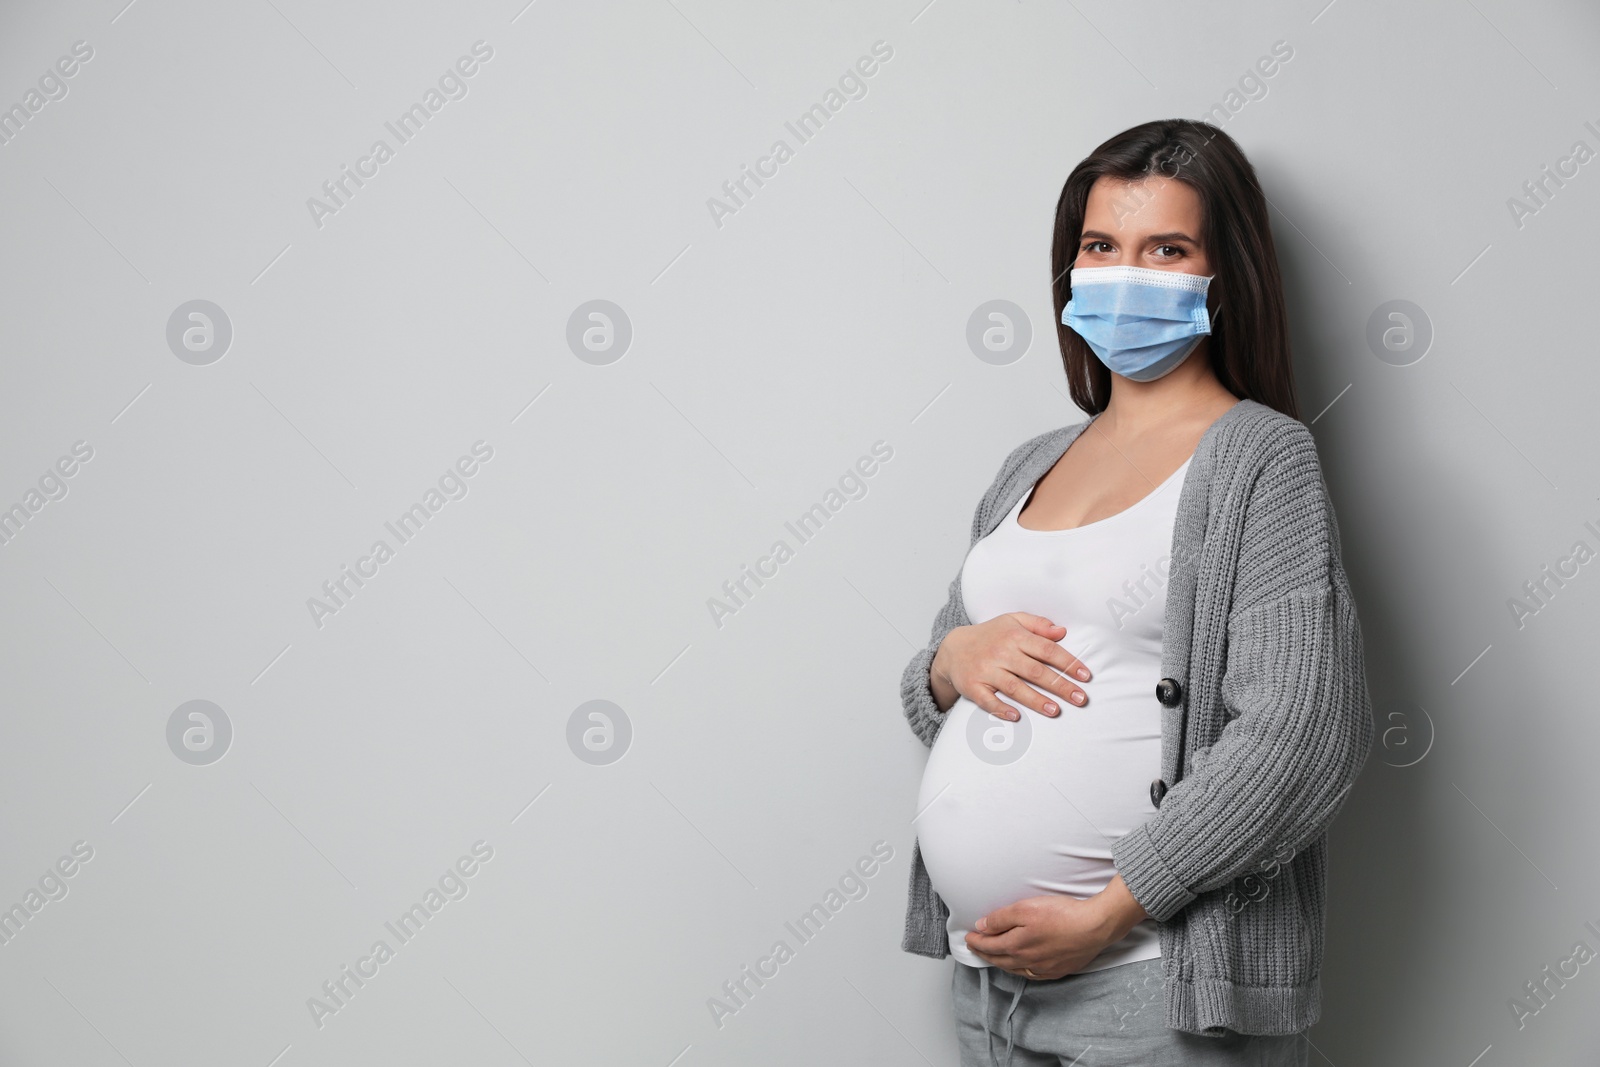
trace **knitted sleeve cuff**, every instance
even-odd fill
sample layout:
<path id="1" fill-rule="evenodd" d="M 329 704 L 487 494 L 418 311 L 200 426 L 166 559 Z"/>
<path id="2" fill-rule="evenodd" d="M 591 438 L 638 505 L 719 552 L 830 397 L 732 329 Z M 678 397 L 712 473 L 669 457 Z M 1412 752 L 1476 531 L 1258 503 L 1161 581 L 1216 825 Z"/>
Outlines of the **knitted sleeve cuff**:
<path id="1" fill-rule="evenodd" d="M 903 673 L 900 690 L 905 715 L 913 732 L 928 746 L 932 746 L 945 720 L 945 715 L 938 708 L 931 690 L 930 669 L 936 649 L 930 646 L 920 650 L 914 655 Z"/>
<path id="2" fill-rule="evenodd" d="M 1114 844 L 1112 851 L 1113 863 L 1134 897 L 1152 918 L 1164 923 L 1193 900 L 1197 896 L 1181 883 L 1159 854 L 1146 828 L 1142 825 L 1122 837 Z"/>

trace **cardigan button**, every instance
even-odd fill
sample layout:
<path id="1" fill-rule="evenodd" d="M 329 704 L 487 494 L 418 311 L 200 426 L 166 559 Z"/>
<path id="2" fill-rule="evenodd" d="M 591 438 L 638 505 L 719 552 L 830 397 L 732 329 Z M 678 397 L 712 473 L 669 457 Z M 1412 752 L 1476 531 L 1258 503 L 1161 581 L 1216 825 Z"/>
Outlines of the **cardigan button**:
<path id="1" fill-rule="evenodd" d="M 1159 808 L 1162 800 L 1167 791 L 1168 787 L 1166 783 L 1160 777 L 1152 781 L 1150 788 L 1150 797 L 1153 806 Z"/>
<path id="2" fill-rule="evenodd" d="M 1178 682 L 1171 678 L 1163 678 L 1156 685 L 1156 697 L 1162 705 L 1168 707 L 1176 707 L 1182 700 L 1182 689 Z"/>

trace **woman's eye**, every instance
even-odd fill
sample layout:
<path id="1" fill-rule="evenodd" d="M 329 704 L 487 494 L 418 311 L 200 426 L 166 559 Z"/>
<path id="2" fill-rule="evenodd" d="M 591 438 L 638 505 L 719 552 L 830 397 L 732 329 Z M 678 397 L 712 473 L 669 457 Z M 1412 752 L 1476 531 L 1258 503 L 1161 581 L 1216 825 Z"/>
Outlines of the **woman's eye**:
<path id="1" fill-rule="evenodd" d="M 1183 254 L 1183 250 L 1177 246 L 1171 245 L 1163 245 L 1157 247 L 1156 252 L 1163 258 L 1171 258 Z"/>
<path id="2" fill-rule="evenodd" d="M 1083 247 L 1083 251 L 1088 252 L 1096 252 L 1102 249 L 1109 251 L 1109 246 L 1106 242 L 1100 241 L 1089 241 Z"/>

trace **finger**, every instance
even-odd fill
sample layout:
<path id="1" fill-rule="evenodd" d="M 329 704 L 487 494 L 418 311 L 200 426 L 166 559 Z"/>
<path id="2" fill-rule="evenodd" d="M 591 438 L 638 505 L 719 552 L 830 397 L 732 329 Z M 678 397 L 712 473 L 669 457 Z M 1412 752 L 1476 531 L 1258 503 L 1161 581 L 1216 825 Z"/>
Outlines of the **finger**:
<path id="1" fill-rule="evenodd" d="M 1018 642 L 1018 647 L 1026 651 L 1029 655 L 1054 667 L 1059 671 L 1080 681 L 1087 681 L 1091 679 L 1092 673 L 1084 662 L 1070 651 L 1055 641 L 1043 638 L 1035 640 L 1030 636 Z"/>
<path id="2" fill-rule="evenodd" d="M 969 933 L 966 937 L 967 947 L 976 954 L 988 961 L 997 965 L 1014 964 L 1018 962 L 1008 950 L 990 944 L 994 939 L 973 933 Z"/>
<path id="3" fill-rule="evenodd" d="M 1011 944 L 1002 939 L 975 934 L 969 934 L 966 939 L 969 949 L 1001 966 L 1024 966 L 1028 964 L 1020 954 L 1021 950 L 1018 946 Z"/>
<path id="4" fill-rule="evenodd" d="M 968 948 L 971 951 L 986 963 L 992 966 L 999 966 L 1006 969 L 1002 963 L 996 959 L 974 948 L 969 943 Z"/>
<path id="5" fill-rule="evenodd" d="M 1021 917 L 1017 905 L 1005 905 L 990 912 L 979 918 L 974 925 L 976 932 L 983 936 L 996 936 L 1018 927 Z"/>
<path id="6" fill-rule="evenodd" d="M 1080 707 L 1087 704 L 1088 696 L 1085 691 L 1024 648 L 1012 649 L 1006 665 L 1017 678 L 1027 682 L 1037 691 L 1042 691 L 1041 701 L 1046 705 L 1054 704 L 1059 711 L 1059 701 L 1064 700 Z"/>
<path id="7" fill-rule="evenodd" d="M 1039 714 L 1052 717 L 1059 714 L 1059 706 L 1047 696 L 1037 691 L 1014 674 L 1008 672 L 1003 675 L 1003 680 L 997 683 L 999 691 L 1016 704 L 1030 709 Z"/>
<path id="8" fill-rule="evenodd" d="M 1007 721 L 1016 721 L 1021 717 L 1015 708 L 998 697 L 994 688 L 985 685 L 977 698 L 971 698 L 975 704 L 990 714 Z"/>
<path id="9" fill-rule="evenodd" d="M 1086 664 L 1058 642 L 1065 637 L 1067 627 L 1050 623 L 1049 628 L 1023 625 L 1016 643 L 1017 647 L 1027 649 L 1033 657 L 1056 666 L 1061 673 L 1068 674 L 1081 681 L 1089 681 L 1092 675 Z M 1013 613 L 1013 617 L 1021 619 L 1037 619 L 1046 624 L 1050 621 L 1022 613 Z M 1060 630 L 1059 636 L 1054 632 Z"/>
<path id="10" fill-rule="evenodd" d="M 1008 613 L 1023 626 L 1034 633 L 1057 641 L 1066 634 L 1067 628 L 1045 617 L 1025 612 Z M 1059 635 L 1054 631 L 1060 631 Z"/>

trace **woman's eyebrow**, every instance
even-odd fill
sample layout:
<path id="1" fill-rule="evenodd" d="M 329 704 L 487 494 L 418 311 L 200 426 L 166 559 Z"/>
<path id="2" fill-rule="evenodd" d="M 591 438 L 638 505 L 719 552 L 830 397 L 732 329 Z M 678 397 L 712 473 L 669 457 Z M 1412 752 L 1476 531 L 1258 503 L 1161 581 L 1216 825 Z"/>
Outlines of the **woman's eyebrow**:
<path id="1" fill-rule="evenodd" d="M 1198 241 L 1186 234 L 1178 231 L 1149 235 L 1143 238 L 1145 244 L 1175 241 L 1183 241 L 1191 244 L 1198 245 Z M 1091 239 L 1114 241 L 1118 239 L 1112 235 L 1099 231 L 1091 230 L 1084 230 L 1081 235 L 1080 242 Z"/>

